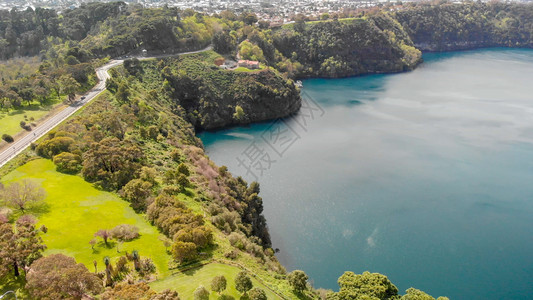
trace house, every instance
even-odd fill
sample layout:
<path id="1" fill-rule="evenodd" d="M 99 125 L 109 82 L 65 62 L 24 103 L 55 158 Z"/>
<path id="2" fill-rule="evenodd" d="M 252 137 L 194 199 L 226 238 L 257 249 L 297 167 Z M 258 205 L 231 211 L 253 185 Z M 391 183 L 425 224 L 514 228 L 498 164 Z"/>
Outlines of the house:
<path id="1" fill-rule="evenodd" d="M 238 63 L 232 60 L 225 60 L 224 64 L 220 65 L 219 67 L 223 69 L 231 70 L 237 67 Z"/>
<path id="2" fill-rule="evenodd" d="M 257 61 L 243 60 L 239 60 L 238 62 L 238 66 L 241 67 L 245 67 L 249 69 L 259 69 L 259 62 Z"/>

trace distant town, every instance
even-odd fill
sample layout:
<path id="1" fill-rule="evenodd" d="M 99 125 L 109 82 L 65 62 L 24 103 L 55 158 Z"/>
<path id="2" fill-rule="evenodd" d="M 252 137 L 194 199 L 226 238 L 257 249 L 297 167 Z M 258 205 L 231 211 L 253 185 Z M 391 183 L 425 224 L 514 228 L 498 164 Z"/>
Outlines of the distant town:
<path id="1" fill-rule="evenodd" d="M 322 18 L 326 14 L 332 15 L 345 13 L 354 10 L 408 2 L 417 2 L 410 0 L 397 1 L 383 0 L 294 0 L 219 0 L 217 1 L 209 0 L 130 0 L 125 2 L 132 5 L 141 5 L 144 7 L 161 7 L 166 6 L 173 7 L 177 7 L 181 9 L 192 9 L 196 11 L 211 14 L 219 13 L 225 10 L 229 10 L 237 13 L 248 12 L 252 12 L 257 14 L 258 19 L 270 22 L 272 27 L 294 21 L 295 17 L 299 15 L 304 15 L 311 20 Z M 34 8 L 38 7 L 47 8 L 53 8 L 57 10 L 63 10 L 78 7 L 84 3 L 93 2 L 95 0 L 31 0 L 27 1 L 15 0 L 5 0 L 0 2 L 0 9 L 12 9 L 23 10 L 29 7 Z M 506 2 L 531 2 L 532 0 L 516 0 Z M 454 2 L 460 3 L 468 0 L 455 0 Z M 490 0 L 483 0 L 484 3 Z M 102 2 L 112 2 L 110 1 L 99 1 Z"/>

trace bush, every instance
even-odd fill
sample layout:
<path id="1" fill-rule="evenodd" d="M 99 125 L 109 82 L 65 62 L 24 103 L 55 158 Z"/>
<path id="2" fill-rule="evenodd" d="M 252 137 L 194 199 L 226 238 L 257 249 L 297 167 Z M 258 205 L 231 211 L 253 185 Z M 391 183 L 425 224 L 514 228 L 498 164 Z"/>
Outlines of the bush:
<path id="1" fill-rule="evenodd" d="M 145 258 L 141 260 L 140 265 L 139 273 L 144 276 L 151 274 L 156 272 L 156 267 L 152 260 L 149 258 Z"/>
<path id="2" fill-rule="evenodd" d="M 3 134 L 2 137 L 3 140 L 9 143 L 10 143 L 14 142 L 14 138 L 10 135 L 6 134 Z"/>
<path id="3" fill-rule="evenodd" d="M 234 250 L 232 250 L 230 251 L 225 253 L 224 256 L 224 257 L 229 259 L 234 260 L 238 258 L 238 252 Z"/>
<path id="4" fill-rule="evenodd" d="M 63 152 L 54 156 L 53 159 L 54 164 L 57 166 L 57 170 L 64 173 L 75 174 L 81 170 L 82 166 L 82 160 L 80 156 L 67 152 Z"/>
<path id="5" fill-rule="evenodd" d="M 252 300 L 267 300 L 267 297 L 265 291 L 260 288 L 256 287 L 252 288 L 249 293 L 249 298 Z"/>
<path id="6" fill-rule="evenodd" d="M 110 234 L 114 239 L 124 241 L 130 241 L 139 237 L 139 232 L 138 234 L 139 229 L 135 226 L 130 224 L 120 224 L 122 225 L 117 225 L 117 226 L 110 230 Z"/>
<path id="7" fill-rule="evenodd" d="M 63 152 L 68 152 L 74 149 L 70 149 L 75 145 L 75 140 L 70 137 L 61 136 L 57 136 L 53 138 L 40 143 L 38 147 L 36 148 L 38 155 L 42 156 L 46 158 L 51 158 L 54 156 Z"/>
<path id="8" fill-rule="evenodd" d="M 194 300 L 208 300 L 209 298 L 209 293 L 205 287 L 201 285 L 194 291 Z"/>

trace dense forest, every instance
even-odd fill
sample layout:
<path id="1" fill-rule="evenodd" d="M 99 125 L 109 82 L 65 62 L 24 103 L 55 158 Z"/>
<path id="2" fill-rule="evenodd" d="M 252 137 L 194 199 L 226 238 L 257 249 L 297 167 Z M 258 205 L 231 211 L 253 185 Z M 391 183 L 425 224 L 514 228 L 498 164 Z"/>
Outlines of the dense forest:
<path id="1" fill-rule="evenodd" d="M 456 50 L 498 46 L 505 47 L 525 47 L 529 48 L 533 46 L 533 6 L 525 4 L 516 4 L 492 2 L 488 3 L 471 3 L 463 5 L 448 4 L 438 5 L 430 5 L 426 4 L 411 6 L 394 14 L 395 18 L 399 21 L 406 30 L 418 49 L 430 51 L 439 51 Z"/>
<path id="2" fill-rule="evenodd" d="M 118 195 L 162 235 L 162 240 L 172 261 L 168 268 L 177 272 L 217 261 L 254 272 L 240 272 L 235 279 L 236 288 L 244 299 L 266 299 L 265 291 L 252 285 L 251 277 L 261 280 L 274 293 L 292 299 L 435 299 L 412 287 L 402 296 L 386 276 L 375 273 L 356 274 L 347 272 L 339 278 L 338 292 L 314 289 L 303 271 L 287 272 L 277 260 L 264 216 L 259 184 L 234 177 L 224 166 L 218 167 L 205 155 L 201 142 L 195 135 L 196 130 L 212 129 L 287 116 L 300 108 L 301 100 L 293 79 L 308 77 L 335 77 L 411 70 L 421 62 L 421 51 L 440 51 L 494 46 L 533 47 L 533 5 L 492 3 L 450 4 L 414 3 L 357 11 L 345 17 L 309 22 L 302 17 L 292 24 L 271 30 L 250 13 L 238 15 L 228 11 L 210 16 L 192 11 L 169 8 L 148 9 L 120 2 L 87 4 L 61 12 L 45 9 L 0 11 L 0 58 L 5 60 L 34 55 L 39 64 L 34 71 L 3 71 L 0 89 L 0 109 L 7 111 L 36 101 L 44 104 L 66 96 L 69 101 L 96 82 L 94 69 L 113 57 L 138 54 L 143 48 L 152 54 L 173 53 L 213 46 L 213 50 L 190 55 L 145 61 L 129 59 L 111 71 L 112 78 L 106 82 L 107 91 L 83 110 L 33 145 L 22 157 L 1 171 L 2 175 L 29 161 L 43 158 L 52 160 L 58 172 L 78 176 L 98 189 Z M 45 193 L 32 182 L 0 184 L 0 289 L 6 284 L 19 288 L 19 294 L 27 298 L 44 299 L 79 299 L 96 295 L 103 299 L 175 299 L 192 297 L 167 290 L 156 293 L 146 282 L 165 271 L 157 268 L 152 257 L 142 257 L 137 251 L 120 253 L 119 245 L 139 238 L 138 228 L 129 224 L 98 230 L 89 242 L 92 249 L 116 247 L 119 259 L 102 258 L 105 268 L 89 272 L 87 267 L 62 254 L 42 256 L 46 248 L 42 238 L 48 231 L 47 226 L 36 227 Z M 223 69 L 221 63 L 241 59 L 258 60 L 261 68 L 254 70 L 245 68 Z M 218 294 L 226 288 L 226 279 L 216 276 L 210 289 Z M 206 287 L 197 287 L 194 299 L 205 299 Z M 68 284 L 62 273 L 76 279 Z"/>

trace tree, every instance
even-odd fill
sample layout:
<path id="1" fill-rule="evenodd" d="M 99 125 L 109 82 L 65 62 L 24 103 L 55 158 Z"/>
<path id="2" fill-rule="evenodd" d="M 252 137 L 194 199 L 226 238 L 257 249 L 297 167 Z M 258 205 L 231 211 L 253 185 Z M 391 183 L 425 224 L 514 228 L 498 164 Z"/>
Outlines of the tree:
<path id="1" fill-rule="evenodd" d="M 78 155 L 67 152 L 63 152 L 53 157 L 53 162 L 57 167 L 57 171 L 72 174 L 76 174 L 81 170 L 81 166 L 82 158 Z"/>
<path id="2" fill-rule="evenodd" d="M 16 222 L 14 227 L 9 223 L 0 224 L 0 277 L 8 272 L 12 267 L 15 277 L 20 276 L 19 268 L 31 265 L 31 263 L 42 256 L 42 251 L 47 248 L 43 243 L 42 239 L 39 234 L 39 231 L 34 228 L 35 220 L 30 216 L 26 215 L 19 218 Z"/>
<path id="3" fill-rule="evenodd" d="M 96 238 L 95 240 L 94 238 L 90 240 L 89 243 L 91 245 L 91 249 L 94 250 L 94 245 L 97 243 Z"/>
<path id="4" fill-rule="evenodd" d="M 106 89 L 110 91 L 113 95 L 114 94 L 117 92 L 118 88 L 118 84 L 117 80 L 113 77 L 112 77 L 106 80 Z"/>
<path id="5" fill-rule="evenodd" d="M 37 204 L 46 198 L 46 193 L 44 189 L 39 187 L 33 182 L 27 179 L 25 179 L 20 182 L 15 182 L 1 190 L 0 191 L 0 198 L 3 199 L 7 206 L 9 206 L 19 210 L 23 213 L 32 205 Z"/>
<path id="6" fill-rule="evenodd" d="M 303 271 L 299 270 L 294 270 L 288 274 L 287 279 L 290 285 L 293 289 L 294 290 L 298 292 L 301 292 L 307 288 L 307 283 L 308 277 Z"/>
<path id="7" fill-rule="evenodd" d="M 249 295 L 250 300 L 267 300 L 267 298 L 266 294 L 264 290 L 258 287 L 254 287 L 254 288 L 250 290 Z"/>
<path id="8" fill-rule="evenodd" d="M 265 60 L 263 51 L 260 47 L 254 44 L 247 40 L 244 40 L 239 46 L 239 52 L 241 56 L 242 59 L 254 60 L 255 61 L 263 61 Z"/>
<path id="9" fill-rule="evenodd" d="M 244 111 L 241 106 L 237 105 L 235 108 L 235 113 L 233 114 L 233 118 L 238 121 L 242 120 L 245 114 Z"/>
<path id="10" fill-rule="evenodd" d="M 104 229 L 100 229 L 93 235 L 96 237 L 100 237 L 102 238 L 104 242 L 107 247 L 109 246 L 108 241 L 108 240 L 111 236 L 110 232 L 108 230 Z"/>
<path id="11" fill-rule="evenodd" d="M 186 187 L 188 187 L 190 186 L 190 182 L 186 175 L 182 174 L 179 174 L 177 179 L 177 183 L 179 184 L 181 191 L 182 192 L 184 192 Z"/>
<path id="12" fill-rule="evenodd" d="M 83 154 L 83 164 L 82 173 L 85 179 L 89 181 L 97 181 L 102 187 L 107 188 L 119 189 L 130 181 L 141 167 L 140 162 L 144 155 L 140 148 L 130 141 L 122 141 L 115 137 L 107 137 L 96 143 L 91 144 L 90 148 Z"/>
<path id="13" fill-rule="evenodd" d="M 67 75 L 63 75 L 58 79 L 58 83 L 60 87 L 60 92 L 67 95 L 67 99 L 71 104 L 74 100 L 76 91 L 80 88 L 80 84 L 72 77 L 73 76 L 69 74 Z"/>
<path id="14" fill-rule="evenodd" d="M 257 22 L 258 20 L 257 15 L 254 13 L 245 13 L 243 16 L 243 22 L 248 25 L 251 25 Z"/>
<path id="15" fill-rule="evenodd" d="M 190 172 L 188 167 L 183 163 L 180 163 L 178 166 L 178 172 L 185 175 L 186 176 L 190 176 Z"/>
<path id="16" fill-rule="evenodd" d="M 226 278 L 222 275 L 214 277 L 211 283 L 211 290 L 217 292 L 220 296 L 220 293 L 224 291 L 226 289 L 227 283 Z"/>
<path id="17" fill-rule="evenodd" d="M 235 50 L 236 46 L 236 42 L 234 37 L 227 31 L 219 31 L 214 34 L 212 40 L 214 49 L 217 53 L 224 54 L 230 53 Z"/>
<path id="18" fill-rule="evenodd" d="M 40 104 L 42 105 L 46 102 L 46 98 L 48 94 L 48 92 L 46 88 L 40 86 L 36 86 L 33 92 L 37 98 Z"/>
<path id="19" fill-rule="evenodd" d="M 209 298 L 209 293 L 207 289 L 204 286 L 200 285 L 194 292 L 194 300 L 208 300 Z"/>
<path id="20" fill-rule="evenodd" d="M 104 263 L 106 268 L 105 271 L 106 277 L 105 286 L 110 286 L 113 284 L 112 275 L 113 268 L 109 257 L 105 256 L 107 257 L 104 257 Z"/>
<path id="21" fill-rule="evenodd" d="M 172 247 L 172 255 L 174 259 L 181 263 L 195 259 L 197 255 L 196 245 L 192 242 L 188 242 L 176 241 Z"/>
<path id="22" fill-rule="evenodd" d="M 117 241 L 117 252 L 121 252 L 119 250 L 119 244 L 124 242 L 126 241 L 130 241 L 140 236 L 138 232 L 139 230 L 136 226 L 128 224 L 122 224 L 117 226 L 110 230 L 110 236 Z"/>
<path id="23" fill-rule="evenodd" d="M 117 93 L 116 91 L 115 97 L 120 104 L 124 104 L 129 102 L 129 98 L 131 94 L 127 85 L 123 83 L 120 83 L 118 86 Z"/>
<path id="24" fill-rule="evenodd" d="M 26 287 L 35 299 L 80 299 L 98 294 L 102 291 L 102 281 L 97 275 L 90 273 L 86 267 L 82 263 L 77 264 L 74 258 L 66 256 L 62 254 L 53 254 L 46 257 L 40 258 L 33 263 L 26 277 L 27 281 Z"/>
<path id="25" fill-rule="evenodd" d="M 133 209 L 138 212 L 146 210 L 146 199 L 151 195 L 153 184 L 147 181 L 140 179 L 133 179 L 127 183 L 123 188 L 121 193 L 124 198 L 129 202 L 130 202 Z"/>
<path id="26" fill-rule="evenodd" d="M 135 270 L 139 271 L 141 269 L 140 262 L 140 256 L 137 250 L 134 250 L 132 253 L 132 257 L 134 264 L 134 266 Z"/>
<path id="27" fill-rule="evenodd" d="M 362 274 L 355 274 L 352 272 L 346 272 L 337 280 L 340 288 L 338 293 L 335 293 L 336 299 L 343 300 L 364 298 L 373 299 L 392 299 L 398 295 L 398 290 L 395 285 L 390 282 L 386 276 L 378 273 L 365 272 Z"/>
<path id="28" fill-rule="evenodd" d="M 410 288 L 406 290 L 406 294 L 401 297 L 400 300 L 435 300 L 435 298 L 431 296 L 424 292 L 414 288 Z M 446 297 L 440 297 L 436 299 L 439 300 L 450 300 Z"/>
<path id="29" fill-rule="evenodd" d="M 244 294 L 246 294 L 253 286 L 253 284 L 250 277 L 249 277 L 245 271 L 240 271 L 235 278 L 235 286 L 237 290 L 238 291 Z"/>

